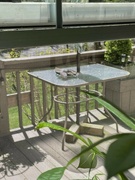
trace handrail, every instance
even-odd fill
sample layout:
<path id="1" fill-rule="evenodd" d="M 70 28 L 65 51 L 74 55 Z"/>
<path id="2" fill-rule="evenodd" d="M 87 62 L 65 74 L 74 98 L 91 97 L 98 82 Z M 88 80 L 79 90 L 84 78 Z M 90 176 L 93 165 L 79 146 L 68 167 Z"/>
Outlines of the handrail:
<path id="1" fill-rule="evenodd" d="M 39 56 L 28 57 L 24 57 L 11 59 L 2 59 L 0 60 L 3 64 L 4 68 L 4 70 L 8 71 L 12 70 L 17 71 L 15 70 L 20 70 L 38 68 L 49 67 L 59 65 L 74 63 L 76 63 L 76 52 L 72 53 L 58 54 L 49 55 Z M 81 54 L 81 62 L 88 62 L 88 64 L 91 60 L 93 62 L 92 58 L 94 57 L 94 58 L 96 57 L 101 60 L 103 57 L 105 51 L 104 49 L 102 50 L 95 50 L 83 52 Z"/>

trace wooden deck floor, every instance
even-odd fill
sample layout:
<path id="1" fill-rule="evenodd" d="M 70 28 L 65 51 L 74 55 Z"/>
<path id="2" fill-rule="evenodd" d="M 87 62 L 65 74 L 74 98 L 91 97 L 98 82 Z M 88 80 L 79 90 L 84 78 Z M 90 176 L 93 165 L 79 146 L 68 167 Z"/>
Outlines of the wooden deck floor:
<path id="1" fill-rule="evenodd" d="M 27 127 L 22 130 L 15 130 L 11 131 L 11 136 L 0 137 L 0 179 L 5 180 L 36 180 L 39 175 L 43 172 L 52 168 L 61 166 L 65 166 L 67 162 L 79 152 L 80 152 L 81 143 L 78 139 L 75 144 L 71 144 L 65 143 L 65 151 L 61 151 L 61 146 L 62 132 L 56 131 L 52 131 L 48 128 L 44 128 L 39 131 L 35 131 L 33 127 Z M 112 120 L 108 119 L 101 111 L 97 110 L 93 110 L 91 113 L 91 118 L 93 123 L 101 124 L 105 126 L 105 136 L 116 133 L 115 126 Z M 62 179 L 62 180 L 81 179 L 88 179 L 88 169 L 82 170 L 84 169 L 76 169 L 78 162 L 76 162 L 69 167 Z M 106 180 L 105 170 L 103 166 L 103 162 L 100 158 L 96 169 L 92 170 L 91 175 L 91 179 L 94 174 L 100 173 L 104 174 L 99 176 L 100 180 Z M 135 180 L 135 172 L 133 168 L 127 173 L 130 180 Z M 105 143 L 101 145 L 98 147 L 105 152 L 107 149 L 108 145 L 109 144 Z M 102 137 L 84 135 L 84 137 L 89 137 L 94 142 Z M 130 131 L 122 125 L 118 125 L 121 132 L 125 132 Z M 115 177 L 111 179 L 116 179 Z"/>

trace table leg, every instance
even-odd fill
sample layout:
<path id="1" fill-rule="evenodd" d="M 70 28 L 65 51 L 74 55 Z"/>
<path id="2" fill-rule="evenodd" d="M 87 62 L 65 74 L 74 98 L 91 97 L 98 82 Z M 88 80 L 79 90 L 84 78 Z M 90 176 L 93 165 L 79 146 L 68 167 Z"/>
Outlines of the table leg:
<path id="1" fill-rule="evenodd" d="M 118 123 L 117 121 L 110 112 L 106 109 L 105 110 L 105 111 L 115 123 L 116 125 L 116 130 L 119 134 Z"/>
<path id="2" fill-rule="evenodd" d="M 77 103 L 76 106 L 76 124 L 78 124 L 79 126 L 80 122 L 80 103 Z M 76 87 L 76 101 L 80 101 L 80 87 Z"/>

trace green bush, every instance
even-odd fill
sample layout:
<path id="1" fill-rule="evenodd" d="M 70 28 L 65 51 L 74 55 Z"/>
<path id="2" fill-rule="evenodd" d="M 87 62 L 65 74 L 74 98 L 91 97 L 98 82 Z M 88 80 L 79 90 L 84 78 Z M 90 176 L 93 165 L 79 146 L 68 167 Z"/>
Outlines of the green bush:
<path id="1" fill-rule="evenodd" d="M 128 58 L 129 55 L 130 57 L 132 50 L 132 40 L 128 39 L 126 40 L 120 40 L 110 41 L 106 41 L 105 44 L 106 51 L 104 56 L 104 60 L 108 62 L 109 63 L 119 65 L 123 64 L 122 63 L 122 57 L 124 54 L 125 58 L 125 63 L 127 62 Z"/>
<path id="2" fill-rule="evenodd" d="M 21 53 L 21 52 L 13 48 L 12 48 L 10 52 L 9 51 L 10 57 L 11 58 L 19 58 Z"/>

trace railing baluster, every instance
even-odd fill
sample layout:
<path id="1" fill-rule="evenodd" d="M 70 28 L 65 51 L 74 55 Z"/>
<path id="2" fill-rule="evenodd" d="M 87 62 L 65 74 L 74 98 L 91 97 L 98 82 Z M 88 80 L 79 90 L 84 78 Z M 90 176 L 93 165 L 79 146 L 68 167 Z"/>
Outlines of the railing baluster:
<path id="1" fill-rule="evenodd" d="M 98 91 L 99 89 L 99 84 L 97 82 L 95 85 L 95 90 Z M 95 101 L 95 109 L 98 109 L 99 105 L 98 107 L 98 103 L 99 102 Z"/>
<path id="2" fill-rule="evenodd" d="M 17 92 L 17 97 L 18 109 L 19 121 L 19 125 L 22 129 L 23 125 L 22 111 L 21 95 L 21 91 L 20 82 L 20 73 L 18 70 L 16 73 L 16 78 Z"/>
<path id="3" fill-rule="evenodd" d="M 46 114 L 47 110 L 47 101 L 48 103 L 47 98 L 47 84 L 44 82 L 42 82 L 42 86 L 43 98 L 43 115 Z M 45 116 L 44 119 L 44 121 L 47 121 L 47 116 Z"/>
<path id="4" fill-rule="evenodd" d="M 50 60 L 50 56 L 34 57 L 21 58 L 11 59 L 6 61 L 1 59 L 0 62 L 1 73 L 0 77 L 4 77 L 4 84 L 6 80 L 5 74 L 6 72 L 10 73 L 11 72 L 16 73 L 16 82 L 13 83 L 17 84 L 17 92 L 11 91 L 12 94 L 6 94 L 6 88 L 5 84 L 3 87 L 1 80 L 0 83 L 0 111 L 1 109 L 0 116 L 0 128 L 0 134 L 8 132 L 9 128 L 8 108 L 10 108 L 18 106 L 19 121 L 19 125 L 21 128 L 24 124 L 23 123 L 23 105 L 27 104 L 29 105 L 30 103 L 31 113 L 31 123 L 35 125 L 37 110 L 41 116 L 42 109 L 44 111 L 43 115 L 44 114 L 50 109 L 49 106 L 50 96 L 48 99 L 48 94 L 46 94 L 51 92 L 47 90 L 51 88 L 48 86 L 50 85 L 43 85 L 43 101 L 37 103 L 42 103 L 39 105 L 43 105 L 43 109 L 39 106 L 34 103 L 36 103 L 35 92 L 36 92 L 34 86 L 34 79 L 30 78 L 30 90 L 31 92 L 29 93 L 25 91 L 21 92 L 21 88 L 22 84 L 20 77 L 20 72 L 27 70 L 37 69 L 45 67 L 46 68 L 51 66 L 55 66 L 65 64 L 65 60 L 68 63 L 72 63 L 76 62 L 76 54 L 75 52 L 73 53 L 64 54 L 58 55 L 59 54 L 53 55 L 52 56 Z M 102 59 L 104 52 L 104 50 L 99 50 L 101 51 L 96 51 L 82 52 L 81 57 L 81 62 L 86 63 L 87 63 L 89 58 L 93 56 L 94 54 L 99 56 L 101 60 Z M 51 110 L 55 110 L 54 116 L 52 118 L 59 118 L 60 116 L 64 116 L 62 110 L 60 115 L 59 111 L 61 110 L 61 108 L 59 104 L 55 103 L 54 109 Z M 50 118 L 52 117 L 49 115 L 51 115 L 50 110 L 49 112 L 44 119 L 45 121 Z M 86 109 L 91 109 L 91 105 L 86 103 Z M 55 89 L 53 94 L 57 94 L 59 93 L 59 89 Z M 8 98 L 8 103 L 7 101 Z"/>
<path id="5" fill-rule="evenodd" d="M 34 81 L 32 77 L 30 75 L 30 87 L 31 97 L 30 95 L 31 101 L 31 118 L 32 124 L 35 124 L 35 112 L 34 99 Z"/>
<path id="6" fill-rule="evenodd" d="M 5 70 L 0 70 L 0 136 L 6 135 L 9 134 L 10 130 L 9 132 L 9 121 L 8 108 L 8 104 L 6 90 L 6 81 L 5 74 Z M 0 68 L 3 69 L 4 69 L 4 66 L 2 62 L 0 62 Z"/>

